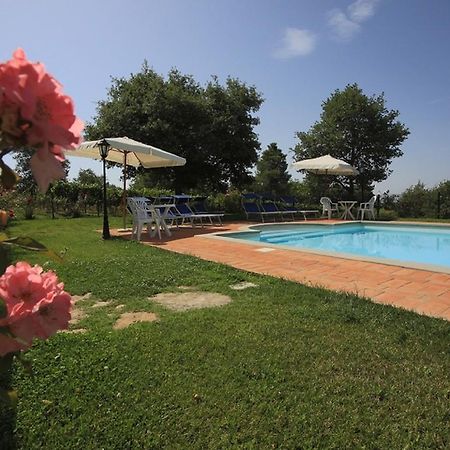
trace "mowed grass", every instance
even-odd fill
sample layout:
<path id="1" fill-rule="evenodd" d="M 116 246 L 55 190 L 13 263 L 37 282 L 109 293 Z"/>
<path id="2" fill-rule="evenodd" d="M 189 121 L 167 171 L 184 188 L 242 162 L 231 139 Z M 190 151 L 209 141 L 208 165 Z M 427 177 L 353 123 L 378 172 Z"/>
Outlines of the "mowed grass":
<path id="1" fill-rule="evenodd" d="M 88 329 L 84 334 L 59 333 L 48 341 L 37 343 L 27 355 L 33 363 L 34 379 L 17 368 L 13 382 L 21 394 L 16 421 L 16 446 L 23 449 L 46 448 L 50 449 L 235 448 L 448 448 L 450 444 L 449 420 L 450 386 L 450 326 L 447 322 L 372 303 L 364 299 L 241 271 L 221 265 L 119 239 L 103 242 L 95 229 L 101 227 L 101 219 L 40 220 L 19 222 L 9 228 L 10 235 L 29 234 L 57 251 L 67 248 L 64 264 L 49 262 L 40 254 L 16 251 L 14 257 L 45 264 L 56 271 L 71 294 L 92 293 L 92 297 L 80 303 L 88 315 L 77 326 Z M 159 292 L 178 292 L 185 286 L 232 296 L 233 302 L 223 307 L 172 313 L 147 298 Z M 152 311 L 160 316 L 159 322 L 135 324 L 123 330 L 113 330 L 112 325 L 123 311 Z M 231 290 L 230 285 L 249 280 L 258 286 L 240 291 Z M 99 300 L 112 302 L 99 309 L 91 306 Z M 122 310 L 115 309 L 118 304 L 126 305 Z"/>

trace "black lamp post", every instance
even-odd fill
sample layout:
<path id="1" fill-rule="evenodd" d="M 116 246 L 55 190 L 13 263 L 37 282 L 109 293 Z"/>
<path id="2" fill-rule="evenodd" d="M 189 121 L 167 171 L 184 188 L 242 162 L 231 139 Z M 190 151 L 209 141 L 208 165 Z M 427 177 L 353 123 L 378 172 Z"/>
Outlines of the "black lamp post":
<path id="1" fill-rule="evenodd" d="M 102 235 L 103 239 L 110 239 L 111 235 L 110 234 L 108 218 L 107 206 L 106 187 L 106 158 L 108 155 L 110 146 L 107 141 L 104 139 L 98 143 L 100 155 L 102 159 L 103 165 L 103 231 Z"/>

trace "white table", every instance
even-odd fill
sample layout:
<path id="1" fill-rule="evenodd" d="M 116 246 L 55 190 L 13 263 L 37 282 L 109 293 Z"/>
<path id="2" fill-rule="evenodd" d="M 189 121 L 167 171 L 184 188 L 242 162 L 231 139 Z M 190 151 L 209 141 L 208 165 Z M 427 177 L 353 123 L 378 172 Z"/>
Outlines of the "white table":
<path id="1" fill-rule="evenodd" d="M 155 219 L 155 230 L 152 230 L 151 235 L 153 238 L 157 233 L 160 239 L 162 230 L 169 238 L 172 235 L 166 221 L 170 210 L 174 205 L 172 204 L 149 204 L 148 206 L 150 211 Z"/>
<path id="2" fill-rule="evenodd" d="M 355 201 L 338 201 L 338 204 L 344 208 L 344 210 L 341 216 L 341 219 L 346 220 L 350 219 L 351 217 L 351 220 L 355 220 L 355 218 L 353 215 L 351 209 L 358 203 Z"/>

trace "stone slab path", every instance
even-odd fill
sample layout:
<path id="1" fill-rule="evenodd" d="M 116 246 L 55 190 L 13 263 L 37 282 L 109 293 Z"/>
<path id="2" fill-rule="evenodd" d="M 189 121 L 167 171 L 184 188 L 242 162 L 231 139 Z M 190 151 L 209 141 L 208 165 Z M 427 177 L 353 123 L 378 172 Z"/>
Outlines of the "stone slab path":
<path id="1" fill-rule="evenodd" d="M 271 248 L 269 252 L 264 245 L 249 245 L 245 243 L 214 239 L 204 236 L 211 233 L 238 230 L 249 224 L 241 222 L 238 223 L 227 223 L 222 227 L 184 228 L 174 231 L 172 238 L 150 239 L 143 233 L 143 243 L 179 253 L 188 254 L 207 260 L 223 263 L 239 269 L 257 273 L 270 275 L 314 286 L 319 286 L 333 290 L 351 292 L 371 299 L 375 302 L 391 305 L 414 311 L 420 314 L 450 320 L 450 274 L 415 269 L 313 254 L 294 250 Z M 112 230 L 112 234 L 131 239 L 131 233 L 122 233 Z"/>

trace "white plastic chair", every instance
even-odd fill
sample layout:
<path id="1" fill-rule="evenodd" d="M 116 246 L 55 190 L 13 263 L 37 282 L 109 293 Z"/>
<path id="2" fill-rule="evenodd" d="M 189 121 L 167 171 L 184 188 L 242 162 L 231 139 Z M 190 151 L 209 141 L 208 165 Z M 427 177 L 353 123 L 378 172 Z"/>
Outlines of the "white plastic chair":
<path id="1" fill-rule="evenodd" d="M 375 204 L 377 197 L 378 196 L 373 196 L 368 202 L 362 203 L 360 205 L 358 209 L 357 215 L 360 216 L 361 220 L 364 220 L 364 217 L 366 213 L 372 216 L 372 219 L 375 220 Z"/>
<path id="2" fill-rule="evenodd" d="M 159 238 L 161 238 L 160 231 L 159 216 L 149 209 L 148 204 L 148 200 L 144 197 L 127 197 L 127 204 L 132 214 L 133 219 L 132 236 L 139 241 L 140 241 L 143 226 L 146 225 L 149 236 L 151 235 L 153 224 L 155 225 L 155 229 L 158 234 Z"/>
<path id="3" fill-rule="evenodd" d="M 337 203 L 333 203 L 330 198 L 326 197 L 321 197 L 320 202 L 323 208 L 322 215 L 323 216 L 327 215 L 329 220 L 330 218 L 331 220 L 332 213 L 335 212 L 339 215 L 339 210 L 338 205 Z"/>

